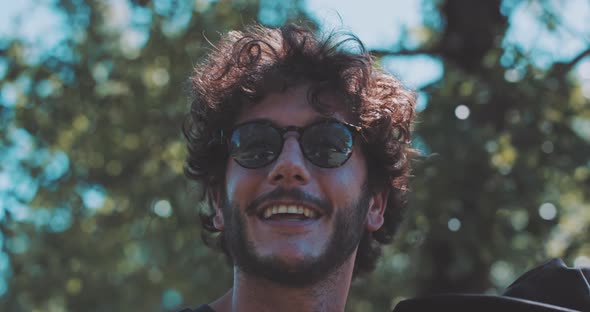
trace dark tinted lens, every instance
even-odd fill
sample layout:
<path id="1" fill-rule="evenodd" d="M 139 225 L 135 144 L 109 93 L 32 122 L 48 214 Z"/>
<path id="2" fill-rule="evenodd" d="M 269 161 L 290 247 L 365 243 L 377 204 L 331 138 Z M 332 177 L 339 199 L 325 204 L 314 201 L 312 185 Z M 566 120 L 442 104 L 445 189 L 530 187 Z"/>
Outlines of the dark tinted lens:
<path id="1" fill-rule="evenodd" d="M 256 123 L 252 123 L 243 125 L 235 129 L 232 134 L 229 146 L 229 153 L 232 158 L 242 166 L 248 168 L 260 168 L 272 162 L 277 157 L 280 152 L 281 142 L 280 134 L 273 128 L 267 125 Z"/>
<path id="2" fill-rule="evenodd" d="M 316 124 L 310 127 L 305 131 L 301 140 L 301 144 L 304 154 L 311 162 L 320 167 L 331 168 L 340 166 L 347 161 L 351 154 L 353 143 L 353 137 L 349 130 L 344 125 L 333 122 Z"/>

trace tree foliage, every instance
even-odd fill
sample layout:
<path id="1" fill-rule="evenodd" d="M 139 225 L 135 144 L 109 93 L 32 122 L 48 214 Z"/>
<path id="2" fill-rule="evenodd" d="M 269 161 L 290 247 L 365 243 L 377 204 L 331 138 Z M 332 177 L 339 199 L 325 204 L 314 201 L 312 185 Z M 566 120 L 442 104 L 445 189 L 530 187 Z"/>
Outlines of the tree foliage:
<path id="1" fill-rule="evenodd" d="M 55 6 L 69 25 L 66 39 L 50 51 L 33 58 L 34 48 L 16 38 L 0 41 L 0 63 L 6 64 L 0 83 L 3 96 L 0 111 L 0 213 L 0 279 L 7 283 L 0 301 L 1 311 L 174 311 L 180 307 L 209 302 L 230 288 L 232 272 L 222 258 L 202 245 L 198 217 L 199 186 L 187 182 L 181 173 L 185 153 L 179 127 L 190 101 L 185 81 L 204 54 L 212 48 L 207 38 L 215 41 L 220 32 L 241 28 L 266 13 L 277 25 L 288 20 L 309 21 L 295 2 L 279 7 L 256 1 L 132 1 L 124 18 L 106 2 L 61 0 Z M 445 77 L 421 90 L 428 95 L 428 105 L 416 122 L 414 143 L 424 154 L 415 164 L 410 212 L 394 246 L 387 248 L 375 274 L 354 282 L 347 308 L 352 311 L 384 311 L 406 297 L 450 291 L 497 292 L 522 272 L 549 257 L 562 257 L 571 264 L 577 257 L 590 254 L 590 161 L 590 106 L 571 70 L 589 51 L 565 63 L 555 63 L 547 68 L 537 68 L 525 52 L 501 43 L 508 27 L 507 17 L 500 13 L 500 0 L 474 4 L 471 0 L 430 2 L 432 12 L 445 21 L 441 26 L 424 24 L 425 40 L 416 48 L 375 51 L 375 56 L 430 55 L 443 61 Z"/>

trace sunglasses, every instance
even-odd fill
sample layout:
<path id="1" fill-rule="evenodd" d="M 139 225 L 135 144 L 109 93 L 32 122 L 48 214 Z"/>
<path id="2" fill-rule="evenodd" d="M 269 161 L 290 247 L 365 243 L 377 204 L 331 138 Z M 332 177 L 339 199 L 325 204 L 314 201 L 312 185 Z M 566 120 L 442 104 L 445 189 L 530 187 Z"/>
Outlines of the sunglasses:
<path id="1" fill-rule="evenodd" d="M 361 127 L 331 119 L 327 119 L 309 125 L 305 127 L 290 126 L 282 128 L 275 125 L 269 121 L 256 121 L 248 122 L 238 125 L 232 130 L 227 142 L 229 154 L 240 166 L 251 169 L 261 168 L 275 161 L 282 151 L 285 139 L 284 134 L 291 131 L 296 131 L 299 135 L 298 142 L 304 157 L 316 166 L 323 168 L 335 168 L 343 165 L 351 156 L 355 136 L 363 131 Z"/>

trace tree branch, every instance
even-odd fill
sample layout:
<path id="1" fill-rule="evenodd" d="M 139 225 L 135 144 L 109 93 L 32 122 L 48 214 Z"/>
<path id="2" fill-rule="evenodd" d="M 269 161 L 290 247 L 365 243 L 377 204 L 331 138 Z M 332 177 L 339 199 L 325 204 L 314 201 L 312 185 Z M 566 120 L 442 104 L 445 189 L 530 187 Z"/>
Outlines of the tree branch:
<path id="1" fill-rule="evenodd" d="M 590 46 L 589 48 L 582 52 L 565 65 L 567 70 L 568 71 L 572 69 L 577 63 L 585 57 L 589 55 L 590 55 Z"/>
<path id="2" fill-rule="evenodd" d="M 372 49 L 374 50 L 370 50 L 371 55 L 376 56 L 374 57 L 380 58 L 385 56 L 389 56 L 412 55 L 416 55 L 425 54 L 436 55 L 440 54 L 441 51 L 438 49 L 423 49 L 411 50 L 405 49 L 394 51 L 388 50 Z"/>
<path id="3" fill-rule="evenodd" d="M 561 75 L 565 75 L 576 66 L 577 63 L 587 56 L 590 56 L 590 46 L 589 48 L 583 51 L 575 57 L 570 61 L 565 63 L 555 63 L 553 67 L 553 72 L 557 73 Z"/>

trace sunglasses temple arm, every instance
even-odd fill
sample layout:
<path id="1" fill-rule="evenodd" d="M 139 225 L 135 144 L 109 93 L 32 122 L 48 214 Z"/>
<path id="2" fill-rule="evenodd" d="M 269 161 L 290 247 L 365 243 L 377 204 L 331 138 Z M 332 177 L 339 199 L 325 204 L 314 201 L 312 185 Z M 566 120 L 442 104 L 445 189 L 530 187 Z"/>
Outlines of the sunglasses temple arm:
<path id="1" fill-rule="evenodd" d="M 208 143 L 208 145 L 220 145 L 225 143 L 227 139 L 224 134 L 224 132 L 223 130 L 219 130 L 219 132 L 213 135 L 211 139 Z"/>

